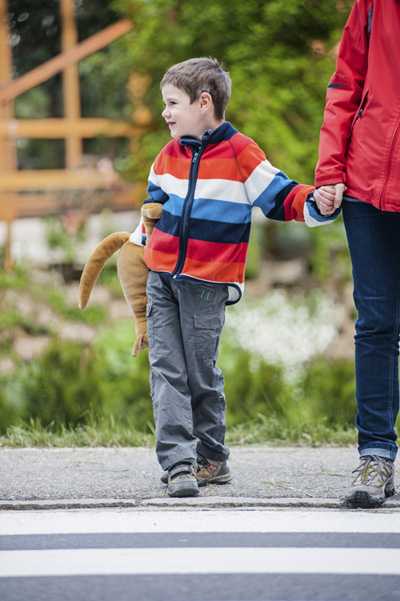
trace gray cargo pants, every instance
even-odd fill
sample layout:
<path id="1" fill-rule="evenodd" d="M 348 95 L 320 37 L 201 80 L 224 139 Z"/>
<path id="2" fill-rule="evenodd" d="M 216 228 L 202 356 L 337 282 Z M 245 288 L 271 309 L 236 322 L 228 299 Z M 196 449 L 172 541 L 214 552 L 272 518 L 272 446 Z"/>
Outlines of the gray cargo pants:
<path id="1" fill-rule="evenodd" d="M 149 271 L 147 286 L 148 303 L 147 310 L 151 386 L 156 435 L 156 452 L 161 467 L 166 470 L 180 462 L 194 463 L 198 454 L 212 460 L 223 461 L 229 456 L 229 449 L 224 445 L 225 431 L 225 410 L 224 383 L 222 373 L 216 366 L 219 338 L 224 324 L 225 306 L 228 296 L 227 285 L 211 284 L 184 279 L 175 280 L 168 274 Z"/>

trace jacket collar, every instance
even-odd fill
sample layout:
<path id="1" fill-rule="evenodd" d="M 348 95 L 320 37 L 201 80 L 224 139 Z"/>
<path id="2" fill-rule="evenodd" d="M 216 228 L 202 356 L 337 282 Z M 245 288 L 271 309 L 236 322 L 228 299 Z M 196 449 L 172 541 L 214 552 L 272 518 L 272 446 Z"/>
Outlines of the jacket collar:
<path id="1" fill-rule="evenodd" d="M 219 126 L 213 130 L 207 130 L 203 135 L 201 139 L 191 136 L 183 136 L 179 139 L 179 143 L 186 146 L 201 147 L 205 147 L 210 144 L 214 144 L 231 138 L 237 131 L 230 122 L 226 121 Z"/>

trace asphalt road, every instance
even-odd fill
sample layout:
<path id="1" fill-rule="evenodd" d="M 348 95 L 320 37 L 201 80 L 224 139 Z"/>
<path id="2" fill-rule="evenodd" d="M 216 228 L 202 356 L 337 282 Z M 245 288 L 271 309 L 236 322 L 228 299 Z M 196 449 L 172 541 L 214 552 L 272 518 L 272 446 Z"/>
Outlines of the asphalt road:
<path id="1" fill-rule="evenodd" d="M 165 488 L 160 482 L 161 469 L 157 463 L 154 450 L 150 448 L 130 448 L 14 449 L 0 448 L 0 501 L 14 500 L 89 499 L 132 499 L 138 501 L 165 497 Z M 232 447 L 230 461 L 233 479 L 230 485 L 205 487 L 201 491 L 201 497 L 210 499 L 217 497 L 268 499 L 278 498 L 327 499 L 336 499 L 344 495 L 352 479 L 351 471 L 358 465 L 358 456 L 355 448 L 332 448 L 245 446 L 247 447 Z"/>
<path id="2" fill-rule="evenodd" d="M 363 601 L 368 600 L 391 601 L 400 600 L 400 514 L 396 510 L 382 509 L 378 511 L 314 510 L 157 510 L 103 510 L 39 511 L 0 511 L 0 597 L 2 601 L 55 601 L 260 601 Z"/>

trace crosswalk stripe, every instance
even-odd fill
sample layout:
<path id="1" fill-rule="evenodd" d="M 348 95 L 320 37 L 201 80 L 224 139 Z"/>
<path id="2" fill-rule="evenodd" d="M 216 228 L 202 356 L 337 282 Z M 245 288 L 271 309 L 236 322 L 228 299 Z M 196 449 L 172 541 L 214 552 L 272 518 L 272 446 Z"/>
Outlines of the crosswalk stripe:
<path id="1" fill-rule="evenodd" d="M 269 532 L 273 533 L 296 532 L 322 533 L 327 532 L 336 533 L 400 533 L 400 514 L 389 510 L 369 511 L 304 510 L 280 510 L 240 511 L 235 510 L 185 511 L 176 511 L 172 510 L 152 511 L 125 510 L 121 511 L 109 510 L 94 511 L 90 510 L 48 511 L 0 511 L 0 535 L 71 533 L 115 533 L 220 532 L 249 532 L 258 533 Z"/>
<path id="2" fill-rule="evenodd" d="M 316 574 L 361 574 L 400 575 L 400 551 L 391 549 L 365 549 L 277 548 L 230 548 L 208 549 L 206 554 L 203 548 L 190 548 L 180 549 L 170 549 L 92 549 L 37 551 L 16 551 L 0 552 L 0 577 L 42 576 L 135 574 L 140 575 L 184 574 L 265 573 Z"/>
<path id="3" fill-rule="evenodd" d="M 4 535 L 0 537 L 0 551 L 23 550 L 63 549 L 138 548 L 189 548 L 266 547 L 288 547 L 353 548 L 400 548 L 400 534 L 364 533 L 355 535 L 351 533 L 253 533 L 246 532 L 234 533 L 169 533 L 114 533 L 64 534 Z"/>

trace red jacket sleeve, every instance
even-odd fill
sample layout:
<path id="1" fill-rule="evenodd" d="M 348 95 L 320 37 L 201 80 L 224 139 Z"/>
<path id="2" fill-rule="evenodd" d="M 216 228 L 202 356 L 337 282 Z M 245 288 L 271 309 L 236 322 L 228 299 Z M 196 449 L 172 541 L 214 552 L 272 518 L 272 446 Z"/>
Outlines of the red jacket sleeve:
<path id="1" fill-rule="evenodd" d="M 356 0 L 344 29 L 339 48 L 336 70 L 329 83 L 326 98 L 323 123 L 320 132 L 319 159 L 316 169 L 315 186 L 345 182 L 345 162 L 348 142 L 350 137 L 352 122 L 361 103 L 368 62 L 369 29 L 372 12 L 372 0 Z"/>

